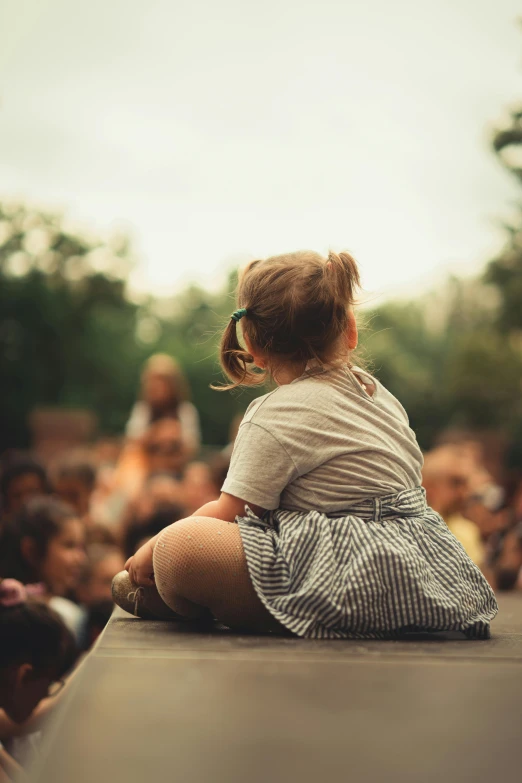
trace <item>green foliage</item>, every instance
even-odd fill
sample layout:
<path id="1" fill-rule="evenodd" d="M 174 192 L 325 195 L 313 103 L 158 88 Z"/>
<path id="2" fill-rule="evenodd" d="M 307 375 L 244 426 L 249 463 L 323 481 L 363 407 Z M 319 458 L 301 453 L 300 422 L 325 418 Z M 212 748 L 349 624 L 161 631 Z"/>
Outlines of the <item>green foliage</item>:
<path id="1" fill-rule="evenodd" d="M 151 299 L 139 306 L 129 300 L 124 282 L 133 262 L 126 237 L 113 236 L 105 240 L 69 230 L 60 216 L 40 212 L 21 205 L 0 204 L 0 401 L 0 449 L 28 445 L 27 415 L 37 405 L 87 408 L 97 413 L 102 433 L 121 433 L 136 395 L 142 363 L 152 352 L 164 351 L 176 356 L 186 371 L 201 418 L 205 443 L 222 444 L 227 442 L 230 423 L 235 414 L 245 408 L 253 397 L 253 393 L 221 394 L 210 389 L 209 384 L 221 380 L 217 359 L 218 331 L 234 302 L 227 293 L 212 295 L 194 286 L 171 301 Z M 232 274 L 227 291 L 235 288 L 235 278 Z"/>
<path id="2" fill-rule="evenodd" d="M 505 226 L 507 233 L 507 241 L 499 256 L 491 261 L 485 273 L 485 280 L 495 286 L 500 296 L 500 304 L 497 321 L 498 328 L 505 334 L 522 331 L 522 205 L 519 205 L 517 215 L 513 221 Z M 522 111 L 518 109 L 511 112 L 510 119 L 506 126 L 497 130 L 493 138 L 493 147 L 504 167 L 522 184 Z"/>
<path id="3" fill-rule="evenodd" d="M 134 336 L 137 307 L 127 300 L 122 276 L 130 266 L 131 260 L 126 240 L 115 237 L 106 242 L 72 233 L 63 226 L 58 216 L 39 213 L 22 206 L 0 205 L 0 305 L 0 429 L 3 446 L 20 446 L 27 442 L 26 420 L 28 412 L 37 404 L 70 407 L 89 407 L 98 414 L 102 427 L 109 431 L 120 430 L 132 403 L 138 374 L 137 360 L 146 353 L 137 346 Z"/>
<path id="4" fill-rule="evenodd" d="M 452 279 L 438 293 L 425 296 L 416 302 L 387 304 L 373 313 L 371 319 L 372 332 L 367 339 L 367 346 L 376 375 L 403 402 L 421 444 L 425 449 L 432 445 L 438 433 L 448 427 L 474 430 L 499 429 L 511 434 L 522 421 L 520 382 L 522 375 L 522 354 L 520 342 L 511 334 L 504 333 L 498 326 L 501 319 L 500 297 L 492 286 L 478 280 L 467 281 Z"/>

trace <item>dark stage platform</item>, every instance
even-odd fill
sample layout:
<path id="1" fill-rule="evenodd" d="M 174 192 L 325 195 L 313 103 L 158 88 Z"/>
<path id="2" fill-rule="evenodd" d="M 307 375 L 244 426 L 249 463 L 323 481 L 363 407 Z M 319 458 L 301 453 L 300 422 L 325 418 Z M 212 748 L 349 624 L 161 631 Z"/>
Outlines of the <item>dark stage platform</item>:
<path id="1" fill-rule="evenodd" d="M 239 635 L 229 631 L 195 632 L 174 624 L 138 620 L 118 610 L 72 686 L 50 728 L 42 765 L 32 775 L 36 783 L 292 783 L 350 782 L 354 783 L 450 783 L 519 780 L 522 776 L 522 595 L 500 596 L 500 612 L 492 627 L 491 641 L 446 640 L 442 639 L 381 642 L 339 641 L 333 642 Z"/>

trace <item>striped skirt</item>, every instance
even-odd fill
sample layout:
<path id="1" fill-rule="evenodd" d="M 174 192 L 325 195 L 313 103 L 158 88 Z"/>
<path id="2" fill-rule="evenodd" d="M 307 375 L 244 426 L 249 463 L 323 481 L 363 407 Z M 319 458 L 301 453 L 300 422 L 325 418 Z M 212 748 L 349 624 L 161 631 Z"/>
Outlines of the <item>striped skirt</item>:
<path id="1" fill-rule="evenodd" d="M 419 487 L 394 495 L 363 501 L 338 517 L 316 512 L 272 511 L 259 520 L 248 508 L 246 515 L 238 519 L 250 575 L 255 589 L 262 603 L 279 622 L 298 636 L 312 638 L 395 638 L 406 632 L 461 631 L 469 638 L 489 638 L 489 622 L 499 611 L 494 594 L 478 567 L 471 560 L 439 515 L 426 505 L 424 490 Z"/>

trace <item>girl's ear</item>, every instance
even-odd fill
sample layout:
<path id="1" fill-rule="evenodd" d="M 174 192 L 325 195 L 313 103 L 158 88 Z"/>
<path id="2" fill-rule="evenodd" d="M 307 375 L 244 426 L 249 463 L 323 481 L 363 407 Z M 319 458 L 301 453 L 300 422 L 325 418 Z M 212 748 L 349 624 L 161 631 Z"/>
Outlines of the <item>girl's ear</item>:
<path id="1" fill-rule="evenodd" d="M 355 316 L 351 308 L 348 313 L 348 325 L 346 333 L 346 337 L 348 348 L 353 351 L 357 346 L 358 342 L 358 331 Z"/>
<path id="2" fill-rule="evenodd" d="M 27 536 L 26 536 L 21 539 L 20 546 L 20 550 L 23 558 L 30 566 L 35 567 L 38 561 L 37 552 L 35 543 L 33 539 Z"/>
<path id="3" fill-rule="evenodd" d="M 266 365 L 265 360 L 260 352 L 254 348 L 250 340 L 243 330 L 243 338 L 247 349 L 253 358 L 256 366 L 261 369 L 265 369 Z"/>

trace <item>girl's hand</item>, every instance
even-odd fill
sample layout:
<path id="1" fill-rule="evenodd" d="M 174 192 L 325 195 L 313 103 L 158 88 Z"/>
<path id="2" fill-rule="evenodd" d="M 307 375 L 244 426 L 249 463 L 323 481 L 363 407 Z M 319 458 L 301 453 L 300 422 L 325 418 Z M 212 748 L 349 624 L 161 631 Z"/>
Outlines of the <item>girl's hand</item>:
<path id="1" fill-rule="evenodd" d="M 145 543 L 126 563 L 125 568 L 129 574 L 131 581 L 138 586 L 150 586 L 154 585 L 153 563 L 153 552 L 157 537 Z"/>

